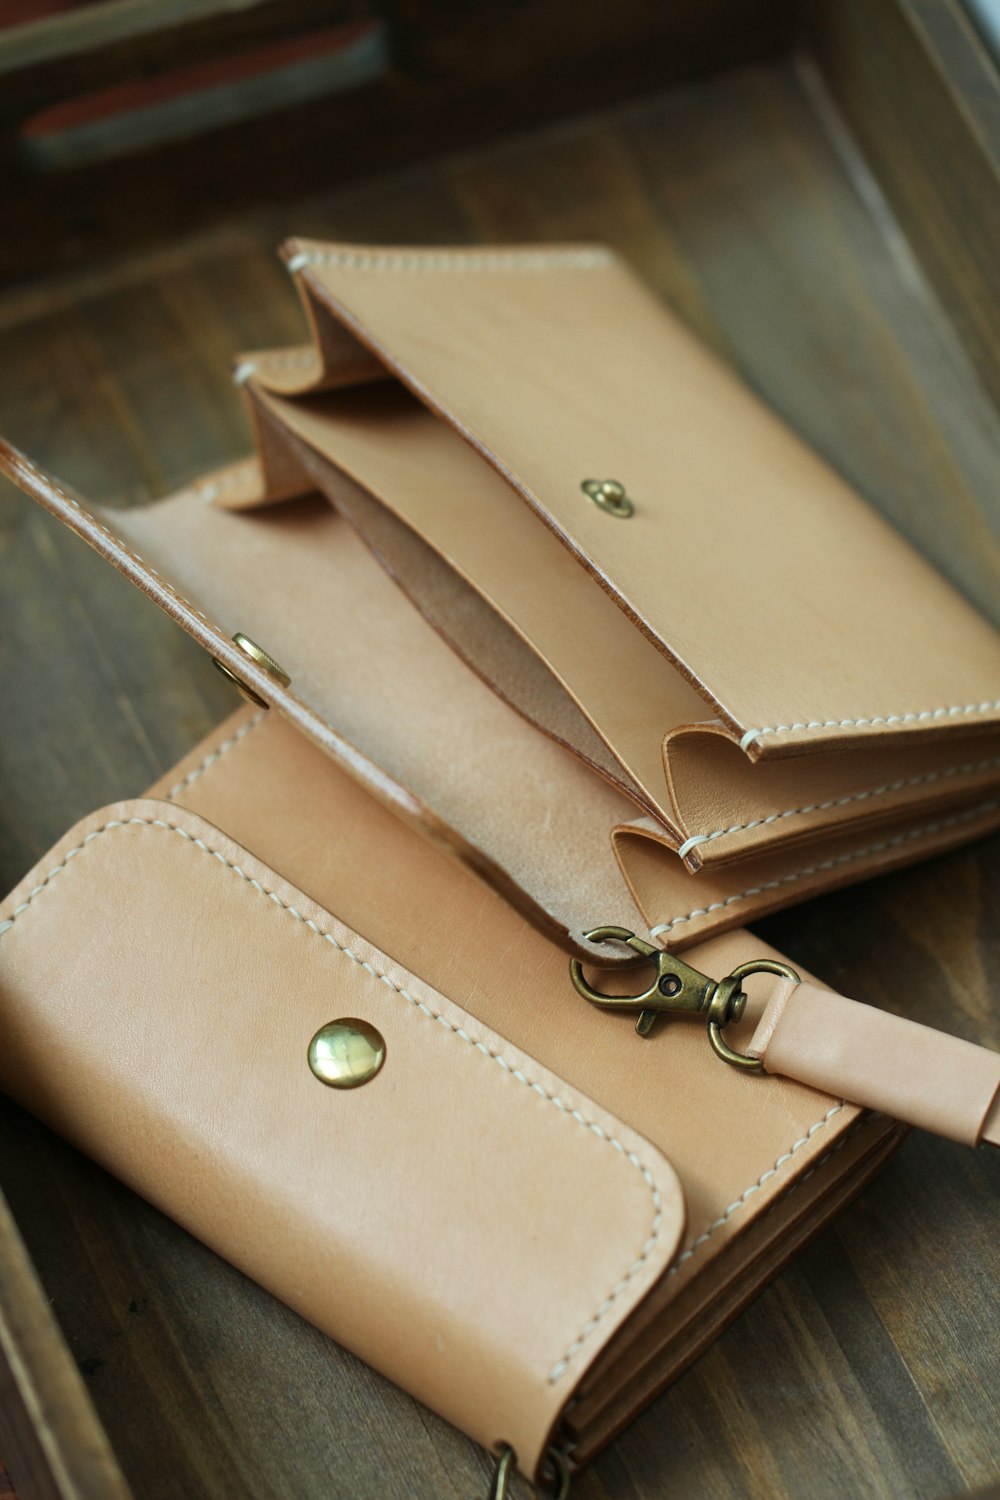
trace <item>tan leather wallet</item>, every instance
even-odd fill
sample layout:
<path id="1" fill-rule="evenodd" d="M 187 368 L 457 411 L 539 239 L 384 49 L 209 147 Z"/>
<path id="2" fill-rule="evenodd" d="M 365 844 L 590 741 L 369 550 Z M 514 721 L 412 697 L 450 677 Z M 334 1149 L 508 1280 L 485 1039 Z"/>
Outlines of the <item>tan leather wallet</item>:
<path id="1" fill-rule="evenodd" d="M 98 510 L 6 448 L 0 467 L 127 575 L 197 639 L 252 700 L 138 800 L 105 808 L 74 828 L 0 908 L 0 1085 L 320 1327 L 490 1448 L 511 1447 L 530 1476 L 552 1455 L 583 1465 L 885 1161 L 909 1120 L 966 1140 L 1000 1142 L 998 1057 L 825 994 L 741 926 L 756 915 L 1000 826 L 1000 636 L 600 247 L 397 251 L 293 241 L 285 250 L 312 332 L 308 346 L 240 357 L 257 454 L 143 511 Z M 663 1012 L 696 1015 L 705 1025 L 658 1025 Z"/>

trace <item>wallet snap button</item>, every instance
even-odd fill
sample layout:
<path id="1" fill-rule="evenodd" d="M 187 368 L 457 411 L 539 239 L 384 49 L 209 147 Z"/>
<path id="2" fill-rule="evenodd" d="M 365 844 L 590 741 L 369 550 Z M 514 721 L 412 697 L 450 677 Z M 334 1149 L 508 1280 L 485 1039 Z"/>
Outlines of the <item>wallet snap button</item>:
<path id="1" fill-rule="evenodd" d="M 385 1059 L 386 1049 L 383 1037 L 373 1026 L 363 1020 L 352 1018 L 341 1018 L 324 1025 L 313 1037 L 308 1046 L 308 1062 L 313 1075 L 327 1086 L 342 1089 L 358 1087 L 370 1081 L 378 1073 Z"/>
<path id="2" fill-rule="evenodd" d="M 290 676 L 270 654 L 242 632 L 237 632 L 233 637 L 234 644 L 251 660 L 285 688 L 290 684 Z M 252 688 L 241 680 L 226 665 L 216 658 L 212 658 L 213 664 L 222 675 L 235 685 L 245 699 L 262 708 L 268 708 L 269 704 Z"/>
<path id="3" fill-rule="evenodd" d="M 624 487 L 618 480 L 612 479 L 599 480 L 587 479 L 581 482 L 581 489 L 592 501 L 607 513 L 619 518 L 629 518 L 634 512 L 634 504 L 627 494 Z"/>

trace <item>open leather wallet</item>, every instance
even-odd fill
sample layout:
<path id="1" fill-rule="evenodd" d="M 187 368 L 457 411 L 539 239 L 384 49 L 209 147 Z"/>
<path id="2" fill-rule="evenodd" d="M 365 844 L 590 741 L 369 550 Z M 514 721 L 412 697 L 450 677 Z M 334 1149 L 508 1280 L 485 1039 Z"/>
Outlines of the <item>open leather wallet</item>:
<path id="1" fill-rule="evenodd" d="M 189 630 L 252 700 L 138 800 L 105 808 L 71 830 L 0 908 L 0 1085 L 316 1324 L 528 1475 L 585 1464 L 877 1170 L 913 1122 L 966 1141 L 1000 1143 L 1000 1056 L 824 991 L 743 928 L 746 921 L 806 896 L 930 854 L 1000 825 L 1000 635 L 723 367 L 602 247 L 394 251 L 293 241 L 284 251 L 312 329 L 309 346 L 241 357 L 236 372 L 252 412 L 256 454 L 149 508 L 118 513 L 91 507 L 9 448 L 1 467 Z"/>

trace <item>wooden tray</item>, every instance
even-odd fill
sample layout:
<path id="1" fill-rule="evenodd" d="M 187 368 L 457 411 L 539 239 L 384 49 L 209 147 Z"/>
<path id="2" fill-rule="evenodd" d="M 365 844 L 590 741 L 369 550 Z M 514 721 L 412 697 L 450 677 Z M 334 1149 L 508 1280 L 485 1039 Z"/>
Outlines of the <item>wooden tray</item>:
<path id="1" fill-rule="evenodd" d="M 0 297 L 0 430 L 98 500 L 139 503 L 245 451 L 249 438 L 227 368 L 233 350 L 299 338 L 299 311 L 271 247 L 285 234 L 449 243 L 587 238 L 618 246 L 650 284 L 1000 624 L 1000 482 L 997 85 L 995 72 L 956 0 L 844 0 L 789 9 L 788 53 L 447 158 L 436 158 L 204 232 Z M 343 1352 L 11 1105 L 0 1105 L 0 1179 L 14 1218 L 0 1211 L 0 1446 L 23 1500 L 221 1500 L 486 1494 L 488 1462 L 469 1442 Z M 1000 1159 L 913 1137 L 877 1183 L 774 1283 L 700 1361 L 576 1482 L 574 1496 L 922 1497 L 973 1491 L 998 1479 L 1000 1344 L 996 1336 Z M 110 799 L 138 793 L 232 707 L 231 694 L 193 643 L 49 519 L 6 491 L 0 501 L 0 581 L 17 606 L 4 615 L 0 881 L 8 889 L 73 820 Z M 1000 841 L 996 840 L 806 905 L 765 924 L 768 938 L 847 991 L 1000 1047 Z"/>

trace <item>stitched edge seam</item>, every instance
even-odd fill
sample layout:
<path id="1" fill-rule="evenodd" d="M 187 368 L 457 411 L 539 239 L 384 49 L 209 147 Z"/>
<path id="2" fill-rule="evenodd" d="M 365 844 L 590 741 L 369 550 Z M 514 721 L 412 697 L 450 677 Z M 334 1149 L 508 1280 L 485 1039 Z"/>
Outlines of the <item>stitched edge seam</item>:
<path id="1" fill-rule="evenodd" d="M 296 351 L 284 354 L 266 352 L 258 355 L 253 359 L 245 359 L 235 366 L 232 377 L 235 385 L 244 386 L 259 368 L 283 370 L 284 369 L 313 368 L 319 371 L 322 363 L 319 353 L 314 347 L 307 350 Z"/>
<path id="2" fill-rule="evenodd" d="M 535 271 L 553 268 L 588 270 L 606 267 L 614 261 L 611 253 L 600 249 L 563 250 L 477 251 L 473 250 L 426 252 L 305 251 L 296 253 L 287 262 L 287 270 L 293 274 L 310 265 L 331 265 L 347 269 L 385 271 Z"/>
<path id="3" fill-rule="evenodd" d="M 805 1134 L 798 1139 L 753 1183 L 716 1219 L 679 1255 L 667 1272 L 668 1276 L 676 1275 L 683 1265 L 697 1254 L 703 1247 L 746 1203 L 749 1199 L 780 1171 L 782 1167 L 845 1107 L 842 1101 L 831 1107 L 823 1117 L 808 1128 Z M 819 1161 L 805 1176 L 807 1177 L 819 1166 Z M 838 1145 L 833 1151 L 843 1144 L 843 1139 Z M 821 1159 L 825 1160 L 832 1151 Z"/>
<path id="4" fill-rule="evenodd" d="M 878 715 L 871 717 L 818 720 L 773 726 L 767 726 L 746 730 L 740 741 L 740 748 L 745 751 L 759 736 L 797 731 L 809 731 L 827 728 L 852 727 L 868 727 L 926 721 L 966 715 L 992 712 L 1000 709 L 1000 699 L 974 704 L 944 707 L 900 714 Z"/>
<path id="5" fill-rule="evenodd" d="M 190 772 L 166 792 L 164 800 L 174 800 L 176 796 L 198 779 L 225 754 L 236 746 L 254 729 L 261 723 L 266 715 L 267 710 L 260 710 L 234 734 L 222 742 L 212 751 Z"/>
<path id="6" fill-rule="evenodd" d="M 193 614 L 211 631 L 215 631 L 225 640 L 227 634 L 217 622 L 212 621 L 172 584 L 163 578 L 158 571 L 100 521 L 78 500 L 69 494 L 50 476 L 46 474 L 21 452 L 17 453 L 18 462 L 32 472 L 44 486 L 62 499 L 106 536 L 115 548 L 156 579 L 158 583 L 174 600 Z M 286 688 L 285 692 L 288 700 L 302 707 L 332 733 L 337 733 L 333 726 L 323 719 Z M 209 484 L 208 493 L 196 490 L 201 498 L 209 501 L 215 497 Z M 219 481 L 219 488 L 229 481 Z"/>
<path id="7" fill-rule="evenodd" d="M 37 478 L 45 489 L 50 490 L 90 522 L 112 542 L 114 546 L 156 579 L 175 599 L 205 623 L 209 624 L 207 617 L 171 584 L 160 576 L 158 571 L 124 543 L 121 538 L 113 533 L 94 516 L 91 512 L 23 454 L 18 453 L 17 460 Z"/>
<path id="8" fill-rule="evenodd" d="M 713 831 L 706 834 L 695 834 L 688 837 L 677 852 L 681 859 L 694 846 L 758 827 L 767 826 L 784 819 L 837 808 L 920 785 L 967 774 L 971 774 L 1000 767 L 1000 756 L 882 784 L 867 790 L 838 798 L 773 813 L 767 816 Z"/>
<path id="9" fill-rule="evenodd" d="M 870 1120 L 876 1118 L 879 1112 L 870 1111 L 864 1113 L 845 1131 L 837 1142 L 818 1157 L 810 1168 L 792 1183 L 785 1194 L 786 1198 L 798 1190 L 832 1157 L 842 1150 L 854 1134 Z M 668 1278 L 678 1273 L 683 1263 L 699 1252 L 704 1244 L 727 1221 L 721 1217 L 676 1260 L 667 1273 Z M 790 1152 L 778 1159 L 776 1168 L 785 1162 L 793 1152 L 799 1149 L 845 1105 L 843 1100 L 811 1128 L 807 1136 L 794 1144 Z M 770 1213 L 776 1204 L 772 1202 L 764 1213 Z M 739 1200 L 732 1208 L 734 1212 L 741 1204 Z M 747 1191 L 752 1194 L 757 1184 Z M 772 1174 L 766 1173 L 763 1180 Z"/>
<path id="10" fill-rule="evenodd" d="M 256 457 L 250 457 L 231 467 L 215 479 L 204 481 L 194 487 L 194 493 L 207 504 L 214 501 L 219 494 L 229 489 L 237 487 L 246 480 L 248 473 L 256 462 Z"/>
<path id="11" fill-rule="evenodd" d="M 133 818 L 112 820 L 91 831 L 54 867 L 0 926 L 1 938 L 62 871 L 98 837 L 114 829 L 132 826 L 156 828 L 172 832 L 211 857 L 294 918 L 413 1007 L 440 1024 L 484 1056 L 498 1064 L 509 1075 L 618 1152 L 640 1175 L 650 1194 L 654 1212 L 649 1236 L 637 1257 L 549 1372 L 548 1383 L 557 1383 L 576 1354 L 652 1255 L 664 1223 L 661 1194 L 649 1169 L 614 1136 L 514 1066 L 507 1059 L 424 1002 L 316 924 L 215 849 L 185 829 L 162 819 Z"/>
<path id="12" fill-rule="evenodd" d="M 651 935 L 656 936 L 668 933 L 676 926 L 737 904 L 753 896 L 776 890 L 817 874 L 835 869 L 871 855 L 903 846 L 911 841 L 964 823 L 982 816 L 1000 807 L 1000 801 L 994 800 L 978 806 L 965 813 L 941 820 L 837 857 L 818 862 L 801 870 L 749 888 L 739 893 L 651 927 Z"/>

